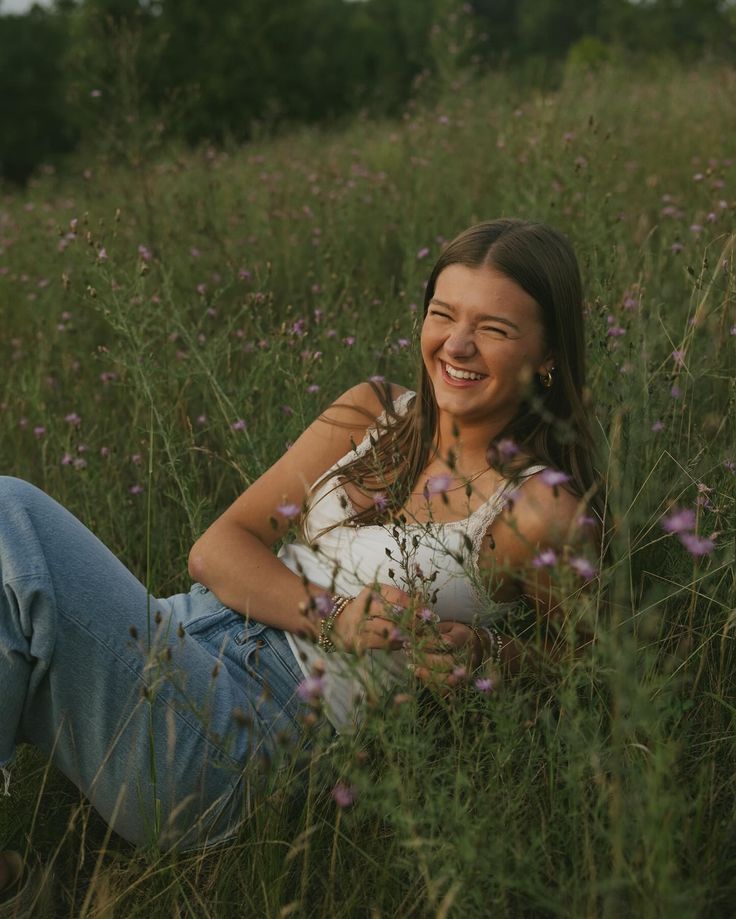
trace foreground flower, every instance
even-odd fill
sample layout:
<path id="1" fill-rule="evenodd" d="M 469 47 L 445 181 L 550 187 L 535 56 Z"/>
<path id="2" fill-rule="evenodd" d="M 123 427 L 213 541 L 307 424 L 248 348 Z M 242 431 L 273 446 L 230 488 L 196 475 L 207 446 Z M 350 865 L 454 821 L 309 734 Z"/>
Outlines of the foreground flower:
<path id="1" fill-rule="evenodd" d="M 695 530 L 696 519 L 695 512 L 691 509 L 688 508 L 684 509 L 677 509 L 668 517 L 663 518 L 661 524 L 663 529 L 669 533 L 682 533 Z"/>
<path id="2" fill-rule="evenodd" d="M 334 606 L 333 601 L 330 595 L 323 592 L 314 598 L 315 607 L 319 616 L 322 618 L 327 618 L 332 612 Z"/>
<path id="3" fill-rule="evenodd" d="M 277 506 L 276 511 L 282 516 L 288 519 L 298 516 L 301 512 L 301 508 L 299 505 L 291 503 L 281 505 Z"/>
<path id="4" fill-rule="evenodd" d="M 425 487 L 425 496 L 443 494 L 448 491 L 451 485 L 452 481 L 451 475 L 447 473 L 443 473 L 438 475 L 429 477 L 426 482 Z"/>
<path id="5" fill-rule="evenodd" d="M 549 548 L 539 553 L 532 561 L 532 565 L 536 568 L 549 567 L 553 567 L 557 561 L 557 554 L 553 549 Z"/>
<path id="6" fill-rule="evenodd" d="M 715 548 L 715 544 L 713 540 L 708 538 L 702 537 L 689 533 L 681 533 L 679 536 L 680 540 L 690 554 L 694 557 L 701 557 L 711 553 Z"/>
<path id="7" fill-rule="evenodd" d="M 593 579 L 597 574 L 597 570 L 588 559 L 582 557 L 574 557 L 570 559 L 569 566 L 582 578 L 587 581 Z"/>
<path id="8" fill-rule="evenodd" d="M 339 808 L 346 808 L 351 806 L 356 800 L 356 792 L 355 787 L 338 782 L 331 791 L 331 794 Z"/>
<path id="9" fill-rule="evenodd" d="M 554 487 L 570 480 L 570 476 L 567 474 L 561 471 L 549 468 L 540 473 L 540 478 L 547 486 Z"/>
<path id="10" fill-rule="evenodd" d="M 486 677 L 482 677 L 476 679 L 474 683 L 476 690 L 480 692 L 485 694 L 489 694 L 493 689 L 493 682 L 491 678 Z"/>
<path id="11" fill-rule="evenodd" d="M 319 699 L 323 696 L 325 688 L 325 680 L 323 676 L 308 676 L 297 686 L 297 695 L 302 701 L 309 702 L 315 701 Z"/>

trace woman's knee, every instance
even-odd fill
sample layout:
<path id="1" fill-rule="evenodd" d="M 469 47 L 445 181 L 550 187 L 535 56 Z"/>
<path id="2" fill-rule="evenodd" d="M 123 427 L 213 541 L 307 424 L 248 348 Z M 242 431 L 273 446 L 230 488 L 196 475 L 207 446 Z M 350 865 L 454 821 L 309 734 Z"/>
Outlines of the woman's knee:
<path id="1" fill-rule="evenodd" d="M 25 480 L 15 477 L 2 475 L 0 478 L 0 509 L 14 505 L 24 505 L 36 499 L 40 496 L 46 497 L 44 492 Z"/>

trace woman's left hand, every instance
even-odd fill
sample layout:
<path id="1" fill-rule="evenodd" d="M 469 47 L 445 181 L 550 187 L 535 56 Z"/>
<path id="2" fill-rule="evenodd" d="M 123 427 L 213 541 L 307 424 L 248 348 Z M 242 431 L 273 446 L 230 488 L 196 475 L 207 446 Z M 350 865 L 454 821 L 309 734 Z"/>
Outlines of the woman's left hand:
<path id="1" fill-rule="evenodd" d="M 439 636 L 435 642 L 423 644 L 421 651 L 416 652 L 414 672 L 417 677 L 432 688 L 449 689 L 464 681 L 481 662 L 482 652 L 476 635 L 466 623 L 450 620 L 441 620 L 436 627 Z"/>

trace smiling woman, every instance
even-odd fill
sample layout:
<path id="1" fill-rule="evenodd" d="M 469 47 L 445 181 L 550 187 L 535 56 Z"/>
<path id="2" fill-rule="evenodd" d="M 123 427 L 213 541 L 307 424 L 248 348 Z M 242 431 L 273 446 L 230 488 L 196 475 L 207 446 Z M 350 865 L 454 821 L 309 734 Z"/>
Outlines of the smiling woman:
<path id="1" fill-rule="evenodd" d="M 538 621 L 555 618 L 564 600 L 549 572 L 560 560 L 577 589 L 596 572 L 581 552 L 597 552 L 599 522 L 588 514 L 598 500 L 583 402 L 582 297 L 576 260 L 566 240 L 544 225 L 504 219 L 472 227 L 446 247 L 428 281 L 421 338 L 422 366 L 416 393 L 397 384 L 358 383 L 310 425 L 286 453 L 216 519 L 190 550 L 189 571 L 196 582 L 188 593 L 156 599 L 81 523 L 44 493 L 21 480 L 0 477 L 0 674 L 4 706 L 0 729 L 0 765 L 6 775 L 16 744 L 29 741 L 48 754 L 120 835 L 139 845 L 193 847 L 235 836 L 254 786 L 246 770 L 254 764 L 279 764 L 286 744 L 299 751 L 323 737 L 359 728 L 367 697 L 426 684 L 446 694 L 467 680 L 480 692 L 490 692 L 504 671 L 518 670 L 523 648 L 503 631 L 504 616 L 524 606 Z M 32 875 L 11 853 L 0 854 L 0 888 L 28 886 Z"/>
<path id="2" fill-rule="evenodd" d="M 474 423 L 482 428 L 480 443 L 485 451 L 499 428 L 503 429 L 516 415 L 525 395 L 528 383 L 535 374 L 544 379 L 554 370 L 554 357 L 547 343 L 539 306 L 517 283 L 491 267 L 471 268 L 458 263 L 447 267 L 438 278 L 422 329 L 421 342 L 424 363 L 431 380 L 437 405 L 449 421 L 467 427 Z M 447 431 L 439 439 L 448 442 Z"/>

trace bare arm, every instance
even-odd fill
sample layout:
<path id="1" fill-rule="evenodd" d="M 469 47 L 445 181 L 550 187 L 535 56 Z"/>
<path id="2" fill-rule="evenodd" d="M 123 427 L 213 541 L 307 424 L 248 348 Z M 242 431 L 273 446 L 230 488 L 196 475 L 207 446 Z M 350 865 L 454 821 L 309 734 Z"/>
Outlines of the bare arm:
<path id="1" fill-rule="evenodd" d="M 272 626 L 296 633 L 314 633 L 302 611 L 310 596 L 323 592 L 320 588 L 306 584 L 274 555 L 270 547 L 287 532 L 289 520 L 277 511 L 277 507 L 287 505 L 302 506 L 310 486 L 351 448 L 351 441 L 358 443 L 372 422 L 381 412 L 380 401 L 369 384 L 363 383 L 349 390 L 307 429 L 284 455 L 225 510 L 195 543 L 189 554 L 189 572 L 192 577 L 213 591 L 224 604 L 245 615 Z"/>
<path id="2" fill-rule="evenodd" d="M 599 533 L 578 521 L 587 517 L 585 504 L 565 490 L 551 488 L 535 476 L 522 486 L 512 507 L 503 512 L 489 529 L 480 561 L 481 568 L 487 570 L 495 587 L 495 595 L 500 601 L 521 600 L 532 610 L 538 628 L 519 638 L 501 634 L 503 645 L 501 659 L 504 671 L 514 674 L 523 666 L 557 658 L 567 649 L 562 634 L 570 607 L 569 598 L 578 594 L 586 579 L 569 563 L 574 559 L 595 557 Z M 458 681 L 448 676 L 458 663 L 458 652 L 464 653 L 471 669 L 481 661 L 482 651 L 474 631 L 461 623 L 447 620 L 438 625 L 442 639 L 451 650 L 438 646 L 417 673 L 424 681 L 441 685 Z M 576 650 L 580 650 L 592 641 L 591 631 L 577 623 L 575 628 Z"/>

